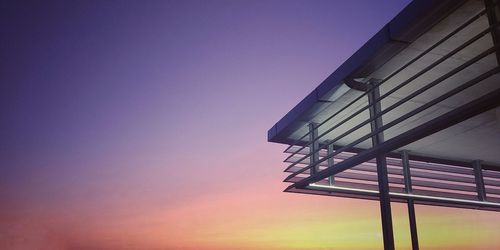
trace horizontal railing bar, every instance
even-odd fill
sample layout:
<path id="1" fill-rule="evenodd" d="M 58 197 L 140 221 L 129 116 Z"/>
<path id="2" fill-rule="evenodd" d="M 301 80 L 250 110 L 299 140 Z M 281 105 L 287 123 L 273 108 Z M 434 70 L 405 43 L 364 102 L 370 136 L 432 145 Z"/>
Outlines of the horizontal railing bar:
<path id="1" fill-rule="evenodd" d="M 378 191 L 370 190 L 365 191 L 361 192 L 353 191 L 349 191 L 349 189 L 356 190 L 362 190 L 364 189 L 351 188 L 347 188 L 347 190 L 326 190 L 313 188 L 303 189 L 299 189 L 294 187 L 288 186 L 283 192 L 299 193 L 301 194 L 331 196 L 346 198 L 351 198 L 369 200 L 378 200 Z"/>
<path id="2" fill-rule="evenodd" d="M 293 156 L 293 157 L 285 159 L 284 162 L 288 163 L 292 163 L 296 162 L 300 160 L 300 157 L 298 156 Z M 335 160 L 344 160 L 349 158 L 353 156 L 354 155 L 342 155 L 340 154 L 335 157 Z M 309 164 L 311 159 L 307 158 L 300 161 L 299 164 L 303 164 L 305 163 Z M 372 162 L 375 163 L 375 161 Z M 323 161 L 322 163 L 324 163 Z M 326 166 L 326 163 L 325 164 Z"/>
<path id="3" fill-rule="evenodd" d="M 359 100 L 364 96 L 365 96 L 375 88 L 381 85 L 396 75 L 421 58 L 456 34 L 475 21 L 485 14 L 486 14 L 487 10 L 485 9 L 480 12 L 474 16 L 469 19 L 461 25 L 456 28 L 438 41 L 428 48 L 411 60 L 398 69 L 393 72 L 379 83 L 375 84 L 373 87 L 369 88 L 366 92 L 355 99 L 349 103 L 341 109 L 326 119 L 322 122 L 318 124 L 318 128 L 324 124 Z M 288 147 L 285 151 L 289 149 L 292 146 L 296 144 L 309 135 L 312 131 L 308 131 L 305 135 L 294 141 L 294 143 Z"/>
<path id="4" fill-rule="evenodd" d="M 410 167 L 413 169 L 418 169 L 429 170 L 445 172 L 459 174 L 473 175 L 473 171 L 472 168 L 468 168 L 459 166 L 452 166 L 440 164 L 431 163 L 419 162 L 415 162 L 411 160 L 410 161 Z"/>
<path id="5" fill-rule="evenodd" d="M 305 159 L 301 156 L 297 156 L 300 155 L 305 155 L 309 153 L 309 148 L 305 148 L 300 152 L 296 154 L 288 155 L 282 162 L 293 163 L 301 159 L 303 160 L 301 162 L 308 160 L 310 160 L 309 158 L 305 158 Z M 341 160 L 347 159 L 357 154 L 358 153 L 352 152 L 348 152 L 344 151 L 335 157 L 335 159 L 343 159 Z M 327 157 L 328 155 L 327 151 L 322 149 L 319 153 L 320 158 L 321 157 Z M 389 161 L 395 161 L 399 162 L 402 160 L 393 158 L 389 158 Z M 375 164 L 375 160 L 371 161 L 367 161 Z M 336 148 L 338 148 L 337 145 Z"/>
<path id="6" fill-rule="evenodd" d="M 500 204 L 500 199 L 496 199 L 496 201 L 486 202 L 473 201 L 457 199 L 452 199 L 455 201 L 450 202 L 448 198 L 430 197 L 420 196 L 390 191 L 391 202 L 407 203 L 409 199 L 412 199 L 416 205 L 436 206 L 469 209 L 491 211 L 500 211 L 500 207 L 498 207 L 496 203 Z M 378 201 L 378 193 L 370 192 L 373 190 L 361 191 L 351 191 L 354 190 L 363 190 L 354 188 L 345 190 L 327 190 L 316 188 L 300 189 L 293 187 L 287 187 L 284 192 L 312 195 L 330 196 L 344 198 L 348 198 Z"/>
<path id="7" fill-rule="evenodd" d="M 491 197 L 487 199 L 489 200 L 487 201 L 498 203 L 500 203 L 500 198 L 492 197 Z"/>
<path id="8" fill-rule="evenodd" d="M 476 188 L 473 186 L 461 185 L 442 183 L 438 182 L 434 182 L 419 180 L 412 180 L 412 185 L 418 187 L 439 188 L 439 189 L 450 190 L 464 191 L 471 192 L 476 192 Z"/>
<path id="9" fill-rule="evenodd" d="M 492 198 L 488 201 L 480 201 L 456 199 L 437 197 L 428 197 L 423 195 L 405 194 L 406 193 L 391 190 L 389 196 L 390 194 L 392 202 L 406 203 L 408 199 L 412 199 L 415 204 L 422 205 L 437 206 L 452 207 L 470 209 L 477 209 L 489 211 L 500 211 L 500 198 Z M 331 187 L 324 185 L 318 185 L 319 187 L 310 186 L 308 189 L 300 189 L 290 186 L 285 189 L 284 192 L 300 193 L 303 194 L 329 196 L 370 200 L 378 200 L 378 191 L 370 190 L 365 190 L 361 188 L 347 188 L 331 186 Z"/>
<path id="10" fill-rule="evenodd" d="M 472 172 L 471 161 L 457 160 L 446 159 L 420 155 L 416 154 L 410 154 L 410 162 L 421 164 L 428 164 L 437 165 L 445 167 L 455 168 L 457 171 L 457 173 L 461 173 L 468 174 L 469 168 Z M 496 165 L 483 164 L 483 176 L 493 178 L 500 178 L 500 165 L 494 166 Z M 387 155 L 388 164 L 397 165 L 401 165 L 400 153 L 389 152 Z M 354 155 L 366 149 L 358 148 L 354 148 L 351 150 L 342 152 L 341 155 L 345 154 L 348 155 Z M 322 149 L 320 152 L 320 157 L 327 157 L 327 150 Z M 309 153 L 309 148 L 306 149 L 296 154 L 303 155 Z M 342 147 L 338 145 L 334 145 L 334 149 L 338 149 Z M 292 157 L 301 157 L 296 155 Z M 291 158 L 289 155 L 287 158 Z M 371 160 L 366 162 L 372 162 Z M 455 172 L 450 170 L 449 172 Z M 301 147 L 299 146 L 293 146 L 296 147 Z M 287 153 L 292 153 L 290 152 L 284 152 Z"/>
<path id="11" fill-rule="evenodd" d="M 297 164 L 306 164 L 306 165 L 310 164 L 310 159 L 308 158 L 304 159 L 300 162 L 299 156 L 293 156 L 293 157 L 285 159 L 284 162 L 289 163 L 293 163 L 297 162 Z M 390 158 L 388 156 L 387 160 L 387 164 L 401 168 L 401 161 L 400 159 Z M 354 156 L 354 155 L 349 156 L 342 154 L 345 152 L 341 153 L 335 157 L 335 160 L 345 160 Z M 289 172 L 289 170 L 294 168 L 295 166 L 296 165 L 288 167 L 283 171 L 285 172 Z M 373 159 L 371 160 L 364 162 L 367 163 L 376 164 L 376 160 Z M 323 161 L 319 163 L 319 166 L 327 166 L 326 162 Z"/>
<path id="12" fill-rule="evenodd" d="M 439 188 L 466 191 L 476 191 L 475 186 L 467 185 L 463 185 L 460 183 L 469 184 L 475 183 L 474 177 L 460 176 L 456 176 L 443 174 L 423 172 L 415 169 L 412 173 L 412 177 L 420 178 L 424 178 L 428 180 L 413 179 L 412 183 L 417 186 L 422 186 L 434 188 Z M 333 176 L 336 177 L 348 178 L 352 179 L 371 181 L 377 181 L 376 175 L 377 171 L 375 167 L 361 164 Z M 404 184 L 404 179 L 401 171 L 403 170 L 388 166 L 388 173 L 395 176 L 389 176 L 389 182 L 393 184 Z M 350 171 L 351 170 L 372 173 L 370 174 L 359 173 Z M 456 182 L 454 183 L 448 183 L 436 182 L 441 181 Z M 343 173 L 349 173 L 344 176 Z"/>
<path id="13" fill-rule="evenodd" d="M 452 175 L 445 173 L 432 173 L 423 171 L 419 169 L 412 169 L 412 177 L 424 178 L 429 179 L 446 181 L 450 181 L 464 183 L 475 183 L 475 180 L 472 175 L 468 176 L 462 176 Z M 368 166 L 361 164 L 351 168 L 352 169 L 372 172 L 374 173 L 378 172 L 375 166 Z M 402 169 L 392 167 L 388 164 L 388 174 L 399 175 L 403 178 L 403 174 Z M 399 184 L 404 184 L 404 182 L 396 182 Z M 338 175 L 333 175 L 336 176 Z"/>
<path id="14" fill-rule="evenodd" d="M 413 185 L 440 188 L 445 188 L 445 187 L 456 190 L 469 191 L 475 191 L 475 186 L 460 185 L 459 183 L 473 184 L 475 181 L 474 177 L 470 176 L 460 176 L 438 173 L 433 173 L 427 172 L 417 169 L 412 169 L 412 177 L 419 178 L 423 178 L 433 180 L 455 182 L 457 184 L 451 184 L 420 180 L 412 180 Z M 348 178 L 371 181 L 377 181 L 376 175 L 365 176 L 366 174 L 346 172 L 350 170 L 363 171 L 376 174 L 377 171 L 375 166 L 360 164 L 333 176 L 337 177 Z M 388 165 L 388 174 L 394 175 L 398 175 L 398 177 L 389 177 L 389 182 L 396 184 L 404 184 L 404 179 L 402 175 L 402 169 Z M 500 183 L 485 179 L 484 184 L 496 186 L 500 184 Z M 296 174 L 289 175 L 293 177 L 297 175 Z M 349 173 L 346 175 L 342 174 L 344 173 Z M 284 181 L 288 181 L 287 177 Z"/>
<path id="15" fill-rule="evenodd" d="M 311 147 L 305 147 L 300 150 L 300 152 L 286 152 L 285 150 L 285 153 L 290 153 L 290 155 L 289 155 L 285 158 L 284 162 L 288 161 L 290 158 L 297 157 L 301 157 L 296 155 L 305 155 L 309 154 L 310 148 Z M 327 156 L 327 150 L 325 149 L 320 149 L 319 151 L 319 155 L 320 157 L 324 157 Z M 349 152 L 345 152 L 346 154 L 350 154 Z M 355 154 L 354 152 L 353 154 Z"/>
<path id="16" fill-rule="evenodd" d="M 467 208 L 484 209 L 500 209 L 500 199 L 492 199 L 492 201 L 479 201 L 474 199 L 448 198 L 448 197 L 431 196 L 423 194 L 410 194 L 399 192 L 390 192 L 389 194 L 392 200 L 398 202 L 402 199 L 406 200 L 411 199 L 418 204 L 441 206 L 447 205 L 448 206 L 455 206 Z M 361 197 L 364 195 L 368 197 L 378 196 L 378 191 L 372 190 L 367 190 L 351 188 L 345 188 L 333 186 L 311 184 L 305 189 L 296 188 L 293 184 L 285 189 L 285 191 L 300 192 L 300 190 L 308 191 L 306 190 L 314 190 L 327 192 L 332 194 L 339 193 L 348 193 L 355 194 Z"/>
<path id="17" fill-rule="evenodd" d="M 283 153 L 289 153 L 291 154 L 287 157 L 289 158 L 298 155 L 305 155 L 309 153 L 310 147 L 306 147 L 302 149 L 301 148 L 300 152 L 292 152 L 286 151 Z M 325 149 L 323 149 L 319 151 L 320 157 L 323 157 L 327 155 L 327 150 Z"/>
<path id="18" fill-rule="evenodd" d="M 500 187 L 500 180 L 494 180 L 486 178 L 483 178 L 483 181 L 485 185 L 493 186 L 498 187 Z"/>
<path id="19" fill-rule="evenodd" d="M 344 180 L 348 180 L 351 178 L 337 177 L 340 178 L 335 180 L 335 187 L 346 188 L 357 188 L 370 190 L 379 192 L 378 191 L 378 185 L 374 184 L 362 183 L 357 182 L 343 181 Z M 396 187 L 390 187 L 391 191 L 397 191 L 402 192 L 404 188 Z M 288 181 L 292 183 L 294 183 L 293 182 L 302 180 L 304 177 L 294 177 L 293 181 Z M 319 185 L 328 185 L 328 181 L 322 181 L 315 184 Z"/>
<path id="20" fill-rule="evenodd" d="M 364 174 L 348 172 L 349 171 L 345 171 L 337 174 L 335 177 L 338 178 L 352 179 L 355 180 L 366 181 L 377 182 L 377 176 L 375 175 Z M 392 177 L 389 177 L 389 181 L 393 183 L 398 183 L 396 178 Z M 287 178 L 283 181 L 286 182 L 291 182 L 290 179 Z M 293 176 L 296 177 L 298 176 Z"/>
<path id="21" fill-rule="evenodd" d="M 298 175 L 299 174 L 300 174 L 313 167 L 311 166 L 313 165 L 308 165 L 310 166 L 307 166 L 291 174 L 283 180 L 285 181 L 283 182 L 286 182 L 292 178 Z M 287 168 L 291 168 L 295 166 L 290 166 Z"/>
<path id="22" fill-rule="evenodd" d="M 351 168 L 352 170 L 367 171 L 372 172 L 376 172 L 376 167 L 372 165 L 369 165 L 365 163 L 362 163 Z M 391 165 L 387 165 L 391 174 L 401 174 L 402 172 L 402 168 L 397 166 Z M 284 172 L 293 173 L 300 170 L 305 167 L 295 166 L 291 168 L 284 171 Z M 321 165 L 321 167 L 325 168 L 327 167 L 326 163 L 325 165 Z"/>
<path id="23" fill-rule="evenodd" d="M 483 170 L 483 177 L 496 178 L 500 179 L 500 172 L 491 171 L 487 171 Z"/>
<path id="24" fill-rule="evenodd" d="M 462 199 L 468 200 L 477 201 L 477 195 L 471 194 L 465 194 L 453 193 L 437 191 L 427 190 L 417 188 L 419 187 L 414 187 L 413 190 L 413 194 L 419 195 L 423 195 L 441 197 L 449 198 Z"/>
<path id="25" fill-rule="evenodd" d="M 471 184 L 476 183 L 472 172 L 466 174 L 470 176 L 463 176 L 451 175 L 447 172 L 438 173 L 422 171 L 422 169 L 416 168 L 410 163 L 410 167 L 412 168 L 412 177 L 454 182 L 458 184 L 451 184 L 431 182 L 422 180 L 413 180 L 414 185 L 421 186 L 441 188 L 448 188 L 456 190 L 469 191 L 474 191 L 475 187 L 473 186 L 459 185 L 459 183 L 466 183 Z M 388 179 L 390 183 L 400 184 L 404 184 L 401 166 L 387 165 L 388 170 L 388 174 L 402 176 Z M 346 170 L 366 171 L 372 173 L 377 173 L 376 166 L 363 163 Z M 484 181 L 485 185 L 496 186 L 500 186 L 500 181 L 485 178 Z M 377 181 L 375 175 L 370 175 L 370 177 L 360 177 L 359 180 Z M 344 176 L 340 173 L 333 176 L 338 177 L 357 179 L 352 175 L 357 173 L 350 173 L 350 177 Z M 292 168 L 286 171 L 294 173 L 296 171 L 302 172 L 302 168 L 295 166 L 297 168 Z M 423 170 L 440 171 L 432 168 L 427 168 Z M 327 165 L 319 165 L 324 167 Z M 455 172 L 450 174 L 456 174 Z"/>
<path id="26" fill-rule="evenodd" d="M 455 166 L 433 163 L 423 162 L 410 160 L 410 167 L 413 169 L 429 170 L 433 171 L 437 171 L 445 173 L 459 174 L 468 175 L 472 176 L 474 174 L 472 168 L 468 168 L 460 166 Z M 401 169 L 401 159 L 395 159 L 387 157 L 387 162 L 389 169 L 393 166 L 397 166 Z M 295 169 L 295 166 L 291 168 L 287 168 L 284 172 L 290 172 L 292 173 L 302 168 L 303 167 L 297 166 Z M 310 160 L 311 159 L 307 158 L 302 161 L 298 163 L 308 165 L 310 164 Z M 293 158 L 298 158 L 298 156 L 294 156 L 292 159 L 284 160 L 289 163 L 296 162 L 298 160 Z M 350 157 L 345 155 L 341 155 L 341 157 L 335 157 L 336 161 L 338 159 L 344 160 Z M 326 162 L 322 162 L 318 165 L 325 168 L 328 164 Z M 375 163 L 375 160 L 371 160 L 366 163 Z M 394 174 L 394 171 L 389 173 Z M 372 167 L 375 169 L 375 166 Z"/>
<path id="27" fill-rule="evenodd" d="M 469 168 L 461 166 L 454 166 L 435 163 L 427 162 L 414 161 L 410 160 L 410 167 L 413 169 L 418 169 L 436 171 L 447 173 L 470 175 L 474 175 L 472 168 Z M 397 166 L 401 169 L 401 160 L 387 157 L 387 162 L 388 166 Z M 288 172 L 292 173 L 302 168 L 301 166 L 293 166 L 293 167 L 285 169 L 284 172 Z M 293 163 L 298 161 L 299 156 L 295 156 L 283 162 L 289 163 Z M 307 158 L 297 163 L 300 164 L 309 165 L 311 159 Z M 344 160 L 350 158 L 345 155 L 335 157 L 336 161 L 338 159 Z M 322 162 L 318 165 L 325 168 L 328 164 L 326 162 Z M 376 163 L 376 160 L 370 160 L 365 163 Z M 492 177 L 488 174 L 484 174 L 485 177 Z"/>
<path id="28" fill-rule="evenodd" d="M 474 178 L 472 178 L 473 174 L 472 169 L 467 169 L 463 167 L 456 167 L 439 166 L 439 165 L 431 167 L 429 164 L 421 163 L 415 163 L 410 160 L 410 166 L 413 170 L 413 177 L 426 178 L 436 179 L 448 181 L 457 181 L 461 182 L 464 181 L 460 179 L 461 176 L 454 178 L 457 175 L 448 175 L 451 174 L 458 174 L 472 176 L 467 180 L 463 182 L 470 183 L 474 183 Z M 402 171 L 401 162 L 399 159 L 395 159 L 387 158 L 387 164 L 389 174 L 397 174 L 402 175 Z M 375 172 L 376 174 L 376 166 L 367 164 L 368 163 L 375 164 L 375 160 L 371 160 L 353 167 L 350 169 L 357 170 Z M 297 171 L 302 172 L 301 169 L 306 168 L 295 165 L 283 171 L 293 173 Z M 301 164 L 309 165 L 310 159 L 308 158 L 299 163 Z M 327 167 L 327 162 L 322 162 L 318 165 L 322 167 Z M 430 173 L 421 170 L 428 170 L 433 171 L 440 172 L 442 173 Z M 461 168 L 466 171 L 455 171 Z M 450 170 L 450 169 L 454 171 L 442 171 L 445 170 Z"/>
<path id="29" fill-rule="evenodd" d="M 410 161 L 410 166 L 413 170 L 414 174 L 413 177 L 442 180 L 449 181 L 455 181 L 469 183 L 474 183 L 473 174 L 472 169 L 468 169 L 461 167 L 463 168 L 459 170 L 466 170 L 464 171 L 455 171 L 460 168 L 455 169 L 455 167 L 441 166 L 433 166 L 428 164 L 422 163 L 418 164 Z M 353 170 L 368 171 L 376 173 L 377 171 L 375 165 L 368 165 L 365 163 L 352 167 Z M 387 165 L 389 174 L 393 174 L 402 175 L 402 169 L 400 164 L 394 165 Z M 304 167 L 295 166 L 284 171 L 292 173 L 296 171 L 300 170 Z M 460 176 L 454 179 L 455 175 L 446 175 L 450 173 L 455 174 L 468 175 L 467 180 L 460 179 Z M 301 164 L 309 165 L 309 159 L 305 159 Z M 324 162 L 320 163 L 320 167 L 325 167 L 328 165 Z M 440 173 L 431 173 L 420 170 L 427 170 L 439 172 Z M 474 190 L 476 187 L 467 187 L 466 190 Z M 452 171 L 443 171 L 443 169 L 448 170 Z M 500 181 L 499 183 L 496 185 L 500 185 Z M 462 188 L 457 190 L 463 190 Z"/>
<path id="30" fill-rule="evenodd" d="M 413 185 L 418 187 L 435 188 L 445 190 L 450 190 L 472 192 L 476 192 L 476 188 L 475 186 L 455 184 L 448 183 L 436 182 L 437 179 L 433 179 L 434 181 L 430 181 L 414 179 L 412 181 Z M 347 170 L 341 173 L 349 173 L 347 174 L 340 174 L 335 175 L 335 178 L 341 178 L 354 180 L 361 181 L 371 181 L 376 183 L 377 179 L 373 177 L 374 175 L 365 174 L 348 172 L 350 170 Z M 390 184 L 400 184 L 400 185 L 404 184 L 404 179 L 402 175 L 396 177 L 392 177 L 389 181 Z M 288 182 L 295 182 L 299 180 L 306 178 L 304 177 L 297 177 L 297 176 L 287 181 Z M 500 193 L 500 190 L 496 190 L 488 193 Z M 355 169 L 362 172 L 364 170 Z M 321 180 L 327 183 L 329 183 L 325 180 Z M 375 170 L 370 172 L 376 172 Z"/>
<path id="31" fill-rule="evenodd" d="M 485 188 L 487 196 L 489 194 L 491 194 L 500 195 L 500 189 L 490 188 L 487 187 Z"/>
<path id="32" fill-rule="evenodd" d="M 352 182 L 344 181 L 337 179 L 335 181 L 335 186 L 351 188 L 356 188 L 372 190 L 378 190 L 378 185 L 374 185 L 362 183 L 358 183 Z M 396 190 L 396 188 L 393 189 Z M 402 188 L 401 189 L 402 191 Z"/>

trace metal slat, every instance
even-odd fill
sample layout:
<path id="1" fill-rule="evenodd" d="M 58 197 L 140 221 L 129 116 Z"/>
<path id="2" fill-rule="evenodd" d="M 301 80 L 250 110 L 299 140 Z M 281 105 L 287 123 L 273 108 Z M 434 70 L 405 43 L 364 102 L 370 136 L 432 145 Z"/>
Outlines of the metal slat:
<path id="1" fill-rule="evenodd" d="M 351 178 L 343 178 L 337 177 L 340 179 L 336 179 L 335 184 L 335 185 L 331 187 L 342 188 L 348 188 L 366 190 L 374 191 L 378 191 L 378 185 L 376 184 L 363 183 L 347 181 Z M 393 192 L 403 192 L 403 188 L 401 187 L 390 187 L 390 191 Z M 327 180 L 323 180 L 315 184 L 317 184 L 326 186 L 330 186 Z M 298 181 L 304 178 L 305 177 L 296 176 L 290 182 Z M 359 179 L 350 179 L 352 180 L 357 180 Z"/>
<path id="2" fill-rule="evenodd" d="M 338 174 L 334 176 L 337 178 L 343 178 L 355 180 L 368 181 L 376 182 L 377 181 L 375 173 L 376 173 L 376 169 L 372 166 L 362 166 L 357 166 Z M 422 187 L 435 188 L 446 190 L 451 190 L 471 192 L 475 192 L 476 190 L 475 186 L 469 185 L 452 184 L 450 183 L 436 182 L 440 179 L 432 179 L 436 181 L 434 181 L 415 179 L 412 180 L 413 185 Z M 392 175 L 398 175 L 396 176 L 390 176 L 388 181 L 392 184 L 404 184 L 404 178 L 401 173 L 402 170 L 398 169 L 395 169 L 390 165 L 388 171 Z M 413 177 L 417 177 L 428 176 L 421 173 L 417 174 L 413 174 L 419 172 L 414 170 L 413 169 L 412 174 Z M 446 180 L 451 181 L 448 177 L 442 177 L 441 180 Z M 353 171 L 367 172 L 373 174 L 365 174 Z M 500 190 L 496 190 L 493 192 L 500 192 Z M 297 182 L 291 180 L 289 182 Z M 426 179 L 430 179 L 430 178 L 425 177 Z M 473 180 L 471 176 L 470 180 Z"/>
<path id="3" fill-rule="evenodd" d="M 430 163 L 419 162 L 411 161 L 410 159 L 410 167 L 413 169 L 420 169 L 425 170 L 440 171 L 450 173 L 458 174 L 473 175 L 473 170 L 470 168 L 461 167 L 438 164 Z"/>
<path id="4" fill-rule="evenodd" d="M 444 192 L 427 190 L 420 189 L 416 186 L 414 186 L 413 189 L 413 194 L 431 196 L 441 197 L 443 198 L 462 199 L 466 200 L 477 201 L 477 195 L 473 195 L 463 194 Z"/>
<path id="5" fill-rule="evenodd" d="M 392 202 L 401 202 L 406 203 L 409 198 L 413 199 L 416 205 L 417 204 L 436 206 L 452 207 L 496 211 L 500 211 L 500 198 L 493 198 L 488 202 L 481 202 L 476 200 L 472 200 L 456 198 L 434 197 L 423 195 L 410 195 L 403 193 L 391 192 L 390 194 Z M 297 188 L 290 186 L 283 191 L 288 192 L 312 194 L 332 196 L 352 198 L 374 200 L 378 200 L 378 191 L 357 189 L 349 190 L 343 190 L 331 189 L 336 187 L 325 186 L 317 187 L 310 186 L 306 189 Z"/>
<path id="6" fill-rule="evenodd" d="M 500 187 L 500 180 L 485 178 L 484 177 L 483 183 L 484 181 L 484 185 L 486 185 Z"/>
<path id="7" fill-rule="evenodd" d="M 378 200 L 378 194 L 372 193 L 361 192 L 351 191 L 336 191 L 334 192 L 322 190 L 308 189 L 287 188 L 283 191 L 286 192 L 296 193 L 307 194 L 311 194 L 315 195 L 330 196 L 346 198 L 360 199 L 367 200 L 374 200 L 372 201 Z"/>
<path id="8" fill-rule="evenodd" d="M 488 170 L 484 170 L 483 168 L 483 177 L 496 178 L 500 180 L 500 172 Z"/>
<path id="9" fill-rule="evenodd" d="M 437 171 L 445 173 L 460 174 L 473 176 L 473 169 L 471 168 L 459 167 L 446 165 L 429 163 L 419 162 L 415 162 L 410 160 L 410 165 L 412 169 L 426 170 Z M 396 166 L 401 167 L 401 160 L 397 159 L 387 158 L 388 166 Z M 290 169 L 286 169 L 285 172 L 294 172 L 303 167 L 299 167 L 294 166 Z M 299 164 L 309 165 L 310 163 L 309 159 L 304 159 L 303 161 L 298 163 Z M 319 165 L 323 167 L 327 166 L 327 162 L 321 162 Z M 286 162 L 295 162 L 293 158 L 285 161 Z M 367 162 L 370 163 L 375 163 L 375 159 Z M 396 172 L 392 171 L 391 174 L 397 174 Z M 358 168 L 364 165 L 357 165 Z"/>
<path id="10" fill-rule="evenodd" d="M 417 169 L 412 169 L 412 177 L 416 177 L 430 179 L 447 181 L 451 181 L 463 183 L 475 183 L 475 180 L 472 175 L 468 176 L 463 176 L 451 175 L 444 173 L 435 173 L 427 172 Z M 352 169 L 372 172 L 376 172 L 376 168 L 373 166 L 364 164 L 360 164 L 351 168 Z M 388 170 L 389 174 L 400 175 L 402 176 L 402 170 L 401 168 L 389 165 L 389 169 Z"/>
<path id="11" fill-rule="evenodd" d="M 493 197 L 489 197 L 488 199 L 490 202 L 499 203 L 500 205 L 500 198 Z"/>
<path id="12" fill-rule="evenodd" d="M 452 165 L 448 164 L 436 163 L 431 161 L 411 160 L 410 158 L 410 164 L 411 168 L 416 168 L 420 169 L 433 170 L 447 172 L 459 174 L 473 174 L 473 168 L 466 166 L 470 163 L 466 162 L 456 162 L 461 165 Z M 496 178 L 500 179 L 500 171 L 484 170 L 483 168 L 483 177 Z M 356 155 L 356 153 L 344 152 L 339 154 L 334 158 L 344 160 Z M 387 157 L 387 163 L 391 165 L 401 166 L 401 159 L 396 158 L 392 157 Z M 284 162 L 291 163 L 296 162 L 300 157 L 296 155 L 291 157 L 287 157 Z M 320 157 L 324 157 L 328 155 L 325 149 L 320 152 Z M 305 155 L 309 152 L 309 148 L 305 148 L 301 154 Z M 375 163 L 374 159 L 366 161 L 370 163 Z M 422 157 L 413 155 L 410 157 L 417 157 L 421 158 Z M 306 159 L 305 162 L 309 162 Z M 500 169 L 500 165 L 498 168 Z"/>
<path id="13" fill-rule="evenodd" d="M 486 191 L 486 194 L 491 194 L 500 195 L 500 189 L 492 188 L 488 186 L 485 187 Z"/>
<path id="14" fill-rule="evenodd" d="M 412 167 L 412 172 L 414 172 L 413 176 L 415 177 L 431 179 L 449 181 L 469 183 L 475 183 L 473 176 L 472 170 L 465 176 L 461 173 L 461 175 L 451 175 L 447 172 L 437 171 L 431 167 L 421 168 L 422 169 Z M 366 171 L 376 173 L 376 166 L 364 163 L 352 167 L 353 170 Z M 388 170 L 389 174 L 402 175 L 402 169 L 400 166 L 388 165 Z M 285 171 L 286 172 L 293 173 L 297 171 L 302 170 L 304 167 L 295 166 Z M 500 185 L 500 183 L 492 180 L 486 179 L 488 184 L 496 184 Z M 439 172 L 443 172 L 441 173 L 428 172 L 424 170 L 426 170 Z M 326 163 L 322 163 L 321 166 L 326 168 Z M 307 162 L 302 164 L 308 164 Z M 453 174 L 458 174 L 456 173 L 450 173 Z"/>

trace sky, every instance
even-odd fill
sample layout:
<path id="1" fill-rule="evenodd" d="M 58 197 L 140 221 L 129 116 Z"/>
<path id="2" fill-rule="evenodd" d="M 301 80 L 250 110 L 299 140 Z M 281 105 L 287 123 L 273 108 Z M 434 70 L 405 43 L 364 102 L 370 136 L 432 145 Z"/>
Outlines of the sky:
<path id="1" fill-rule="evenodd" d="M 88 1 L 1 1 L 0 9 L 0 249 L 24 250 L 29 249 L 180 249 L 184 250 L 267 249 L 383 249 L 378 202 L 284 193 L 284 146 L 266 142 L 268 129 L 407 5 L 408 1 L 385 0 L 381 1 L 239 1 Z M 500 216 L 492 212 L 421 206 L 416 206 L 421 249 L 500 249 Z M 409 230 L 405 206 L 393 203 L 396 249 L 410 249 Z"/>

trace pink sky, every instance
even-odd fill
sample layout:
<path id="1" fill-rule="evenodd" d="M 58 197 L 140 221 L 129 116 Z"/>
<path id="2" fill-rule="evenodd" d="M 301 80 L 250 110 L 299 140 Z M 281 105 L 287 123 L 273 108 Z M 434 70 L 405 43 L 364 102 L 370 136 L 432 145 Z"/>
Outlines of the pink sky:
<path id="1" fill-rule="evenodd" d="M 382 241 L 377 202 L 283 193 L 284 145 L 266 143 L 267 130 L 406 5 L 408 1 L 146 1 L 96 1 L 52 2 L 45 3 L 2 3 L 2 82 L 0 104 L 0 249 L 304 249 L 382 249 Z M 417 216 L 422 249 L 500 249 L 500 215 L 490 212 L 417 206 Z M 410 247 L 408 223 L 404 206 L 395 204 L 394 208 L 397 249 Z"/>

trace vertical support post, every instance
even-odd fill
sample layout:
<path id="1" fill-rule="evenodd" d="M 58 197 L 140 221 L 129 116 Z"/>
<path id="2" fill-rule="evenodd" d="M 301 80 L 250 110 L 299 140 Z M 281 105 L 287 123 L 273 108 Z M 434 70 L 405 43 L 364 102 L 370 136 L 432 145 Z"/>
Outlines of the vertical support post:
<path id="1" fill-rule="evenodd" d="M 328 168 L 333 167 L 334 163 L 334 158 L 333 156 L 329 158 L 328 157 L 327 164 Z M 327 155 L 329 155 L 333 154 L 334 150 L 334 148 L 333 144 L 329 144 L 327 150 Z M 335 180 L 333 175 L 328 177 L 329 185 L 332 186 L 335 184 Z"/>
<path id="2" fill-rule="evenodd" d="M 476 160 L 472 162 L 472 163 L 474 171 L 476 188 L 478 195 L 478 200 L 482 201 L 486 201 L 487 197 L 486 198 L 486 193 L 485 188 L 484 181 L 482 173 L 482 166 L 480 161 L 478 160 Z"/>
<path id="3" fill-rule="evenodd" d="M 317 131 L 318 124 L 314 123 L 310 123 L 309 126 L 309 138 L 311 143 L 310 146 L 310 151 L 311 153 L 317 151 L 319 148 L 319 142 L 317 141 L 318 133 L 318 129 Z M 311 176 L 316 174 L 319 167 L 320 166 L 316 166 L 316 164 L 319 160 L 319 152 L 315 152 L 317 153 L 313 153 L 310 157 L 310 165 L 315 166 L 310 169 Z"/>
<path id="4" fill-rule="evenodd" d="M 414 203 L 413 198 L 409 197 L 407 201 L 410 230 L 412 243 L 412 249 L 417 250 L 419 249 L 417 229 L 417 225 L 416 220 Z M 405 186 L 405 191 L 408 195 L 412 193 L 411 170 L 410 171 L 409 155 L 408 151 L 404 150 L 401 153 L 403 171 Z"/>
<path id="5" fill-rule="evenodd" d="M 376 156 L 378 182 L 380 207 L 381 215 L 383 238 L 385 250 L 395 250 L 392 221 L 392 216 L 389 192 L 389 188 L 387 166 L 385 153 Z M 378 86 L 369 91 L 368 97 L 370 106 L 369 111 L 371 119 L 381 112 L 381 107 L 380 102 L 375 102 L 374 100 L 378 99 L 380 95 Z M 373 146 L 376 146 L 384 141 L 383 131 L 371 137 Z M 383 126 L 382 117 L 378 117 L 371 122 L 371 132 Z"/>
<path id="6" fill-rule="evenodd" d="M 494 25 L 499 22 L 500 16 L 500 7 L 498 4 L 498 0 L 484 0 L 485 7 L 486 7 L 489 25 Z M 491 30 L 491 34 L 493 42 L 494 45 L 498 45 L 500 42 L 500 28 L 498 27 Z M 496 52 L 497 62 L 499 66 L 500 64 L 500 51 L 497 50 Z"/>

